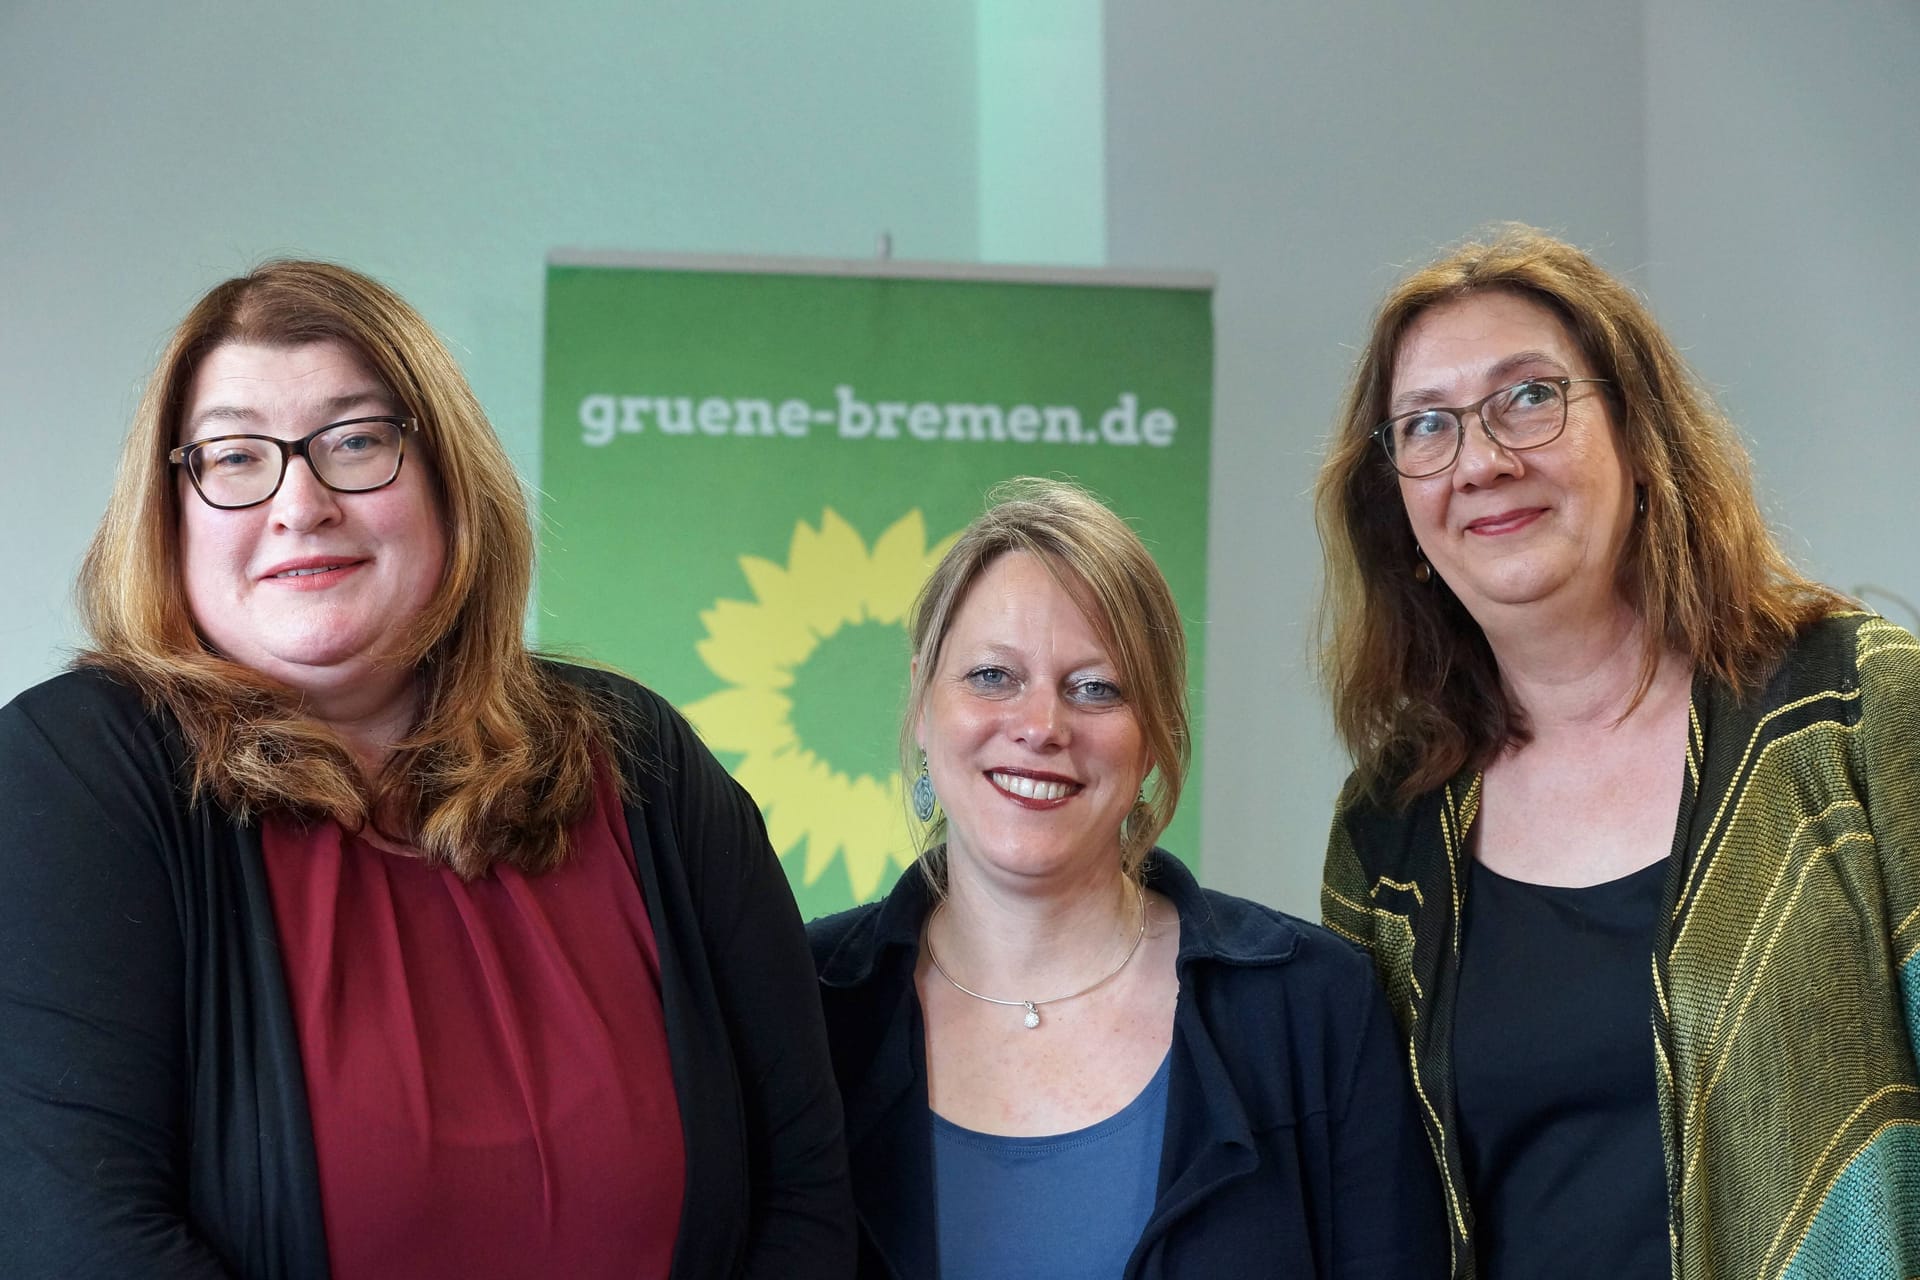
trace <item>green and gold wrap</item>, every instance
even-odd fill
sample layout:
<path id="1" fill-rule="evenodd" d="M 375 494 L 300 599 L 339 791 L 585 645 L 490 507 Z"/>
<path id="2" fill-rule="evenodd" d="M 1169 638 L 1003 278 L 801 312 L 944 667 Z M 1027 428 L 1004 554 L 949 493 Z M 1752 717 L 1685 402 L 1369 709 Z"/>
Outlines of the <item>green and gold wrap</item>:
<path id="1" fill-rule="evenodd" d="M 1834 616 L 1808 629 L 1758 696 L 1745 700 L 1702 678 L 1692 693 L 1686 775 L 1652 967 L 1654 999 L 1650 1012 L 1668 1182 L 1670 1239 L 1675 1280 L 1879 1280 L 1920 1275 L 1920 1091 L 1915 1070 L 1920 938 L 1920 641 L 1899 626 L 1866 613 Z M 1471 769 L 1401 811 L 1348 787 L 1334 816 L 1321 902 L 1326 924 L 1368 948 L 1406 1037 L 1415 1084 L 1446 1187 L 1457 1280 L 1476 1274 L 1449 1062 L 1464 868 L 1481 794 L 1480 773 Z"/>

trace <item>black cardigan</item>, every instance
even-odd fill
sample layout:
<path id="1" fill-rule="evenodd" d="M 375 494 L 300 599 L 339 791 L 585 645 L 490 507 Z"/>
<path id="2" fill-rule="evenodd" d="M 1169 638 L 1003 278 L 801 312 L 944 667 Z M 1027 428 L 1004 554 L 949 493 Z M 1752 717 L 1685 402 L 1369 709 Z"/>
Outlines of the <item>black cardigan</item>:
<path id="1" fill-rule="evenodd" d="M 328 1272 L 309 1114 L 257 828 L 184 797 L 185 748 L 172 718 L 148 713 L 137 693 L 97 672 L 70 672 L 26 692 L 0 711 L 0 1198 L 0 1276 L 325 1278 Z M 756 808 L 662 698 L 602 672 L 557 669 L 612 696 L 625 711 L 620 763 L 630 789 L 626 815 L 640 882 L 659 947 L 665 1018 L 686 1149 L 686 1181 L 672 1277 L 844 1277 L 854 1248 L 839 1111 L 800 921 Z"/>

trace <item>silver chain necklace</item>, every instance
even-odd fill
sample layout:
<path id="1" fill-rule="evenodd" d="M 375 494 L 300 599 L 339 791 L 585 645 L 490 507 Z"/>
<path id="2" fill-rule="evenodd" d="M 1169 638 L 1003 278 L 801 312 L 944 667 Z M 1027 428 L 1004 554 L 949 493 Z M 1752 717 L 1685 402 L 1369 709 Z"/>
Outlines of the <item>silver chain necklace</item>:
<path id="1" fill-rule="evenodd" d="M 1143 892 L 1135 884 L 1140 916 L 1140 929 L 1126 954 L 1115 968 L 1089 985 L 1071 993 L 1045 999 L 1001 999 L 977 992 L 960 983 L 943 967 L 932 944 L 931 937 L 933 919 L 947 906 L 943 900 L 928 919 L 924 940 L 929 960 L 936 971 L 947 982 L 965 995 L 990 1004 L 1025 1009 L 1024 1026 L 1028 1029 L 1037 1029 L 1041 1023 L 1039 1008 L 1044 1005 L 1072 1000 L 1091 993 L 1117 977 L 1132 959 L 1144 939 L 1147 926 L 1147 915 Z"/>

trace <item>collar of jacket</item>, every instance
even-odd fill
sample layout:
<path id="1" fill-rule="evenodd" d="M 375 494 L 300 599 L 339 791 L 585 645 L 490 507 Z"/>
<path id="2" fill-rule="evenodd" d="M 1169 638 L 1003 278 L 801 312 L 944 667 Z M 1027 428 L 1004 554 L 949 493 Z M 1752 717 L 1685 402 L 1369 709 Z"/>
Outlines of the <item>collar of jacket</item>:
<path id="1" fill-rule="evenodd" d="M 1143 867 L 1144 886 L 1170 900 L 1181 922 L 1181 943 L 1175 964 L 1183 971 L 1195 961 L 1254 966 L 1284 963 L 1291 958 L 1299 942 L 1299 932 L 1291 923 L 1248 901 L 1208 897 L 1183 862 L 1158 847 L 1150 852 Z M 901 948 L 918 953 L 923 924 L 935 901 L 931 888 L 916 864 L 904 872 L 877 911 L 867 914 L 848 930 L 819 969 L 821 983 L 834 988 L 853 988 L 871 981 L 876 971 L 888 972 L 889 952 Z"/>
<path id="2" fill-rule="evenodd" d="M 930 1234 L 905 1230 L 905 1223 L 929 1221 L 932 1178 L 931 1130 L 913 1119 L 924 1106 L 924 1027 L 911 979 L 923 923 L 935 899 L 923 875 L 911 867 L 878 908 L 856 909 L 852 923 L 819 967 L 823 985 L 854 994 L 876 1034 L 859 1081 L 845 1096 L 850 1163 L 859 1216 L 887 1274 L 898 1277 L 931 1275 L 938 1267 Z M 1192 968 L 1268 966 L 1289 962 L 1301 938 L 1293 922 L 1253 903 L 1206 893 L 1179 860 L 1156 848 L 1143 867 L 1146 884 L 1177 907 L 1183 933 L 1176 964 L 1182 979 L 1172 1049 L 1179 1088 L 1170 1099 L 1157 1202 L 1127 1274 L 1133 1275 L 1171 1227 L 1224 1183 L 1249 1173 L 1258 1164 L 1251 1123 L 1193 993 Z"/>

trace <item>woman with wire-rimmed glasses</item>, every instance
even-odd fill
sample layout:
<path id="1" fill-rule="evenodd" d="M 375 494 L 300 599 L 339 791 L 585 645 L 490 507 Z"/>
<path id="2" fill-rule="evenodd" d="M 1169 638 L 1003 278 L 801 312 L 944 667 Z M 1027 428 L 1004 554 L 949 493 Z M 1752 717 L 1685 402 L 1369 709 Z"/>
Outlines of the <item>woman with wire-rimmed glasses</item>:
<path id="1" fill-rule="evenodd" d="M 1449 1200 L 1456 1277 L 1906 1276 L 1920 1266 L 1920 1092 L 1908 1006 L 1920 966 L 1920 647 L 1911 635 L 1795 572 L 1766 529 L 1740 441 L 1636 295 L 1573 247 L 1525 227 L 1455 249 L 1394 287 L 1377 314 L 1317 487 L 1327 562 L 1324 663 L 1337 723 L 1357 762 L 1333 823 L 1322 896 L 1326 922 L 1369 947 L 1402 1025 Z"/>
<path id="2" fill-rule="evenodd" d="M 800 920 L 755 808 L 665 702 L 627 679 L 536 658 L 522 641 L 533 541 L 516 476 L 463 376 L 419 314 L 378 282 L 325 262 L 274 262 L 215 288 L 193 308 L 169 345 L 129 434 L 113 499 L 83 566 L 79 592 L 92 643 L 71 670 L 0 709 L 0 1275 L 170 1277 L 841 1277 L 854 1259 L 840 1120 Z"/>

